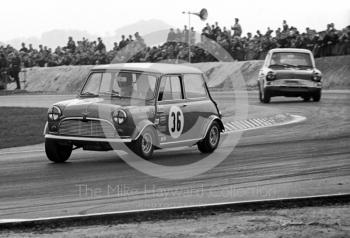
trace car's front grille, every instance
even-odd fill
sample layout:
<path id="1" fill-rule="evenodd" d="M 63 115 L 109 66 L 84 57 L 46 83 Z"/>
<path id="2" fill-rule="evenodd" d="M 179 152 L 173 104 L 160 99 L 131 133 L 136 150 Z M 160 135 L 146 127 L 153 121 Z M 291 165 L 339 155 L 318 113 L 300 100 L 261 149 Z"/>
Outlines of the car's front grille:
<path id="1" fill-rule="evenodd" d="M 312 78 L 313 77 L 309 74 L 303 74 L 287 73 L 277 73 L 277 74 L 276 78 L 279 79 L 298 79 L 311 80 Z"/>
<path id="2" fill-rule="evenodd" d="M 60 123 L 59 128 L 59 134 L 61 135 L 72 136 L 93 137 L 106 138 L 110 138 L 115 137 L 116 133 L 115 129 L 111 124 L 106 121 L 96 119 L 94 120 L 89 120 L 84 121 L 80 119 L 65 119 Z"/>

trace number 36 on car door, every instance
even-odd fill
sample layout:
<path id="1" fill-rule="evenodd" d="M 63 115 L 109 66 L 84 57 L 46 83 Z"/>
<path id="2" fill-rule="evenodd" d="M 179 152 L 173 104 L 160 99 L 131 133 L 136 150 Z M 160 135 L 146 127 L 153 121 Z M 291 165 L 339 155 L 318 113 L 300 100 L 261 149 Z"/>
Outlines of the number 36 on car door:
<path id="1" fill-rule="evenodd" d="M 171 137 L 175 139 L 180 137 L 182 133 L 184 125 L 184 116 L 182 110 L 177 106 L 172 106 L 170 109 L 169 113 L 168 122 L 168 129 Z"/>

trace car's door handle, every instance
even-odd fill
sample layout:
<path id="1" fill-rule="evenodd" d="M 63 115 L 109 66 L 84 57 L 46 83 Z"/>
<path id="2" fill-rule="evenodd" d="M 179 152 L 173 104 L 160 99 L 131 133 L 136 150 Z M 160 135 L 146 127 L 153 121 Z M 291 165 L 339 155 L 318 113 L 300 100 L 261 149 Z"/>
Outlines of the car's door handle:
<path id="1" fill-rule="evenodd" d="M 180 107 L 186 107 L 187 105 L 188 104 L 184 104 Z"/>

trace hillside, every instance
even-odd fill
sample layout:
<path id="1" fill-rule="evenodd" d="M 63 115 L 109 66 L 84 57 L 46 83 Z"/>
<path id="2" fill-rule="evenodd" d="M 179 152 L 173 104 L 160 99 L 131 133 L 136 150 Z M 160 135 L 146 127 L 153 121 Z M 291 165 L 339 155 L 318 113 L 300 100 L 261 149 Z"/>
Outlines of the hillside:
<path id="1" fill-rule="evenodd" d="M 59 66 L 61 67 L 45 68 L 36 68 L 28 69 L 26 77 L 25 89 L 29 91 L 48 91 L 62 93 L 72 93 L 77 92 L 83 80 L 92 66 Z M 245 61 L 243 62 L 226 63 L 222 62 L 198 63 L 191 65 L 200 69 L 207 74 L 209 81 L 208 83 L 209 87 L 219 90 L 228 90 L 234 87 L 235 81 L 242 76 L 248 88 L 254 88 L 256 85 L 256 81 L 259 70 L 262 64 L 262 61 Z M 345 56 L 328 57 L 316 59 L 316 65 L 323 72 L 324 88 L 327 89 L 350 89 L 350 55 Z"/>

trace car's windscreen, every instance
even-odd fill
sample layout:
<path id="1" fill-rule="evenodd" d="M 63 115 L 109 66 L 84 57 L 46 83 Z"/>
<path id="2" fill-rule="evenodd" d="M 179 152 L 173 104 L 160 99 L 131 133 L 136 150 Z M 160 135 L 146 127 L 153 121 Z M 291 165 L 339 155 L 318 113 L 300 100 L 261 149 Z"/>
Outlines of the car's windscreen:
<path id="1" fill-rule="evenodd" d="M 87 96 L 106 96 L 127 98 L 146 99 L 150 99 L 154 97 L 154 93 L 156 82 L 157 76 L 150 74 L 135 72 L 93 72 L 89 77 L 80 95 Z"/>
<path id="2" fill-rule="evenodd" d="M 292 52 L 276 52 L 272 54 L 270 63 L 269 67 L 299 67 L 312 68 L 312 63 L 310 54 L 306 53 Z"/>

